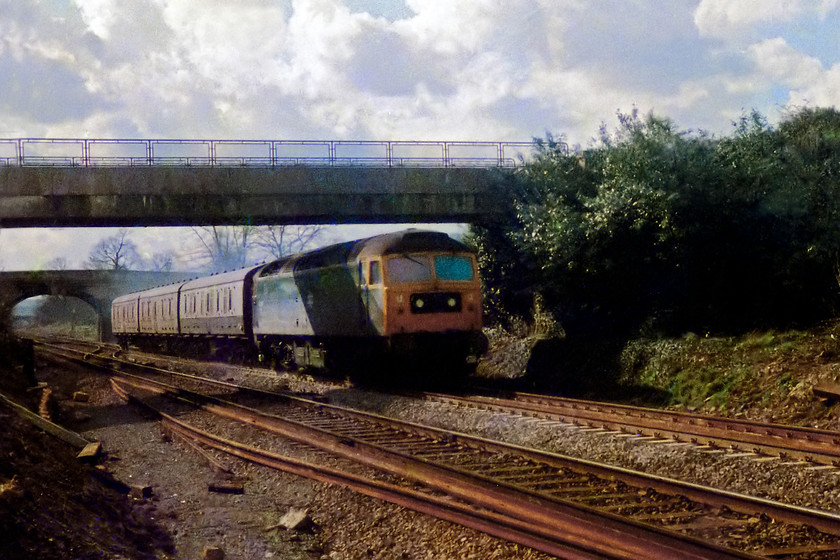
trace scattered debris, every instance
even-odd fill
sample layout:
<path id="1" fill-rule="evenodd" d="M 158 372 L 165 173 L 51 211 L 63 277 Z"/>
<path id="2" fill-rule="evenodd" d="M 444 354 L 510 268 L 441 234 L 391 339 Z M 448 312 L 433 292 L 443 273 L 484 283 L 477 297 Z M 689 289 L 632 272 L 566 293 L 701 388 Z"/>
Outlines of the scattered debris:
<path id="1" fill-rule="evenodd" d="M 304 508 L 290 508 L 283 516 L 277 524 L 267 527 L 264 531 L 271 531 L 281 528 L 292 531 L 303 532 L 311 530 L 314 526 L 314 522 L 309 514 L 309 510 Z"/>
<path id="2" fill-rule="evenodd" d="M 819 399 L 829 404 L 840 400 L 840 384 L 826 383 L 820 383 L 813 387 L 813 394 Z"/>
<path id="3" fill-rule="evenodd" d="M 203 552 L 202 556 L 202 560 L 224 560 L 225 556 L 224 550 L 218 547 L 206 547 Z"/>
<path id="4" fill-rule="evenodd" d="M 6 499 L 10 497 L 19 498 L 23 497 L 24 493 L 18 481 L 16 473 L 8 482 L 0 483 L 0 498 Z"/>
<path id="5" fill-rule="evenodd" d="M 88 444 L 77 454 L 77 459 L 83 462 L 96 462 L 98 458 L 101 453 L 101 442 L 97 441 Z"/>
<path id="6" fill-rule="evenodd" d="M 27 393 L 42 390 L 48 386 L 49 385 L 45 382 L 39 382 L 33 386 L 27 388 L 26 391 Z"/>
<path id="7" fill-rule="evenodd" d="M 146 499 L 151 498 L 152 494 L 152 487 L 147 485 L 131 485 L 129 492 L 129 496 L 135 499 Z"/>
<path id="8" fill-rule="evenodd" d="M 51 411 L 53 406 L 52 399 L 52 391 L 50 387 L 45 387 L 42 392 L 38 413 L 41 417 L 49 421 L 53 420 Z"/>
<path id="9" fill-rule="evenodd" d="M 72 400 L 76 402 L 80 402 L 85 403 L 89 402 L 91 396 L 87 393 L 82 391 L 77 391 L 73 393 Z"/>
<path id="10" fill-rule="evenodd" d="M 208 490 L 211 492 L 231 494 L 243 494 L 245 493 L 243 485 L 238 483 L 225 481 L 225 482 L 212 483 L 208 486 Z"/>

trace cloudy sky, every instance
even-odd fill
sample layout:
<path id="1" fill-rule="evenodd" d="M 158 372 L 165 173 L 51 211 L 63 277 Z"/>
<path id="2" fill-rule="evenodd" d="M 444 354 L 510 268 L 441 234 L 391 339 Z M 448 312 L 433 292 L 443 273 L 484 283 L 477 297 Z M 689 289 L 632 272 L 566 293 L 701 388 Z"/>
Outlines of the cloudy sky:
<path id="1" fill-rule="evenodd" d="M 728 134 L 735 119 L 754 108 L 774 122 L 790 106 L 835 106 L 840 104 L 840 0 L 235 0 L 0 0 L 0 139 L 24 137 L 439 140 L 525 141 L 551 133 L 586 148 L 602 123 L 614 126 L 616 112 L 636 109 L 672 118 L 680 128 Z M 31 268 L 58 256 L 80 265 L 97 239 L 111 230 L 4 230 L 0 235 L 0 269 Z M 173 236 L 171 231 L 139 230 L 132 233 L 138 246 Z"/>

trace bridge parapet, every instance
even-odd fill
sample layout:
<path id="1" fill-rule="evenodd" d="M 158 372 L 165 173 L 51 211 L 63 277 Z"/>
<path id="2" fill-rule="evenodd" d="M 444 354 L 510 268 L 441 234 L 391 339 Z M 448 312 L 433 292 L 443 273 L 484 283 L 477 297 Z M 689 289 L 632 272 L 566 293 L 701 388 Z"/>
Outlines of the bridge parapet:
<path id="1" fill-rule="evenodd" d="M 0 139 L 0 166 L 49 166 L 72 167 L 113 166 L 246 166 L 269 167 L 298 165 L 319 166 L 411 167 L 482 167 L 511 168 L 522 164 L 530 155 L 533 142 L 405 141 L 302 140 L 204 140 L 182 139 L 123 139 L 19 138 L 15 139 Z"/>

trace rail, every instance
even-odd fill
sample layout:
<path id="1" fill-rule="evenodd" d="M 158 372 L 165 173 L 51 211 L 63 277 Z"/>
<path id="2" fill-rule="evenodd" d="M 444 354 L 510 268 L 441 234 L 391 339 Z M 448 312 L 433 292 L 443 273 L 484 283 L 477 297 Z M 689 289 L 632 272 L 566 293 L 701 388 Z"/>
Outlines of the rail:
<path id="1" fill-rule="evenodd" d="M 380 167 L 515 167 L 524 163 L 531 154 L 534 144 L 530 142 L 407 141 L 295 140 L 101 139 L 46 138 L 0 139 L 0 167 L 147 167 L 151 166 L 240 167 L 317 166 Z"/>
<path id="2" fill-rule="evenodd" d="M 465 397 L 447 394 L 425 393 L 425 400 L 555 420 L 607 430 L 616 430 L 645 437 L 654 437 L 666 440 L 681 441 L 761 455 L 800 460 L 808 463 L 840 466 L 840 434 L 836 431 L 783 425 L 736 418 L 719 417 L 601 402 L 523 393 L 515 393 L 503 399 L 480 395 Z"/>
<path id="3" fill-rule="evenodd" d="M 840 517 L 834 514 L 721 491 L 610 466 L 373 415 L 295 396 L 264 392 L 221 381 L 202 378 L 123 360 L 115 380 L 128 396 L 137 390 L 159 401 L 165 394 L 213 413 L 375 469 L 420 484 L 476 508 L 486 510 L 542 551 L 542 544 L 565 548 L 565 558 L 683 558 L 695 560 L 733 558 L 817 558 L 812 553 L 836 554 L 840 547 Z M 85 353 L 83 358 L 68 358 L 97 368 L 110 369 L 108 356 Z M 188 390 L 182 382 L 214 385 L 213 396 Z M 175 377 L 168 383 L 144 376 L 152 370 Z M 237 401 L 247 396 L 244 403 L 221 400 L 225 392 Z M 530 527 L 535 532 L 525 535 L 518 530 Z M 124 370 L 137 368 L 139 375 Z"/>

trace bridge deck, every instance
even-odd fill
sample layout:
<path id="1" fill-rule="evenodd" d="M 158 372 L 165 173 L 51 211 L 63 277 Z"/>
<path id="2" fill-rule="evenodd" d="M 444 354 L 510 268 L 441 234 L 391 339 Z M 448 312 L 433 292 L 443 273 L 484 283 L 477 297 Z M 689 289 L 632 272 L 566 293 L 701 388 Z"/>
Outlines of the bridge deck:
<path id="1" fill-rule="evenodd" d="M 457 168 L 319 168 L 296 166 L 279 168 L 224 168 L 146 167 L 108 168 L 12 167 L 0 168 L 0 227 L 58 226 L 138 226 L 161 225 L 367 223 L 430 222 L 470 222 L 492 219 L 500 209 L 496 201 L 509 172 L 495 169 Z"/>
<path id="2" fill-rule="evenodd" d="M 500 210 L 495 202 L 530 143 L 459 142 L 216 141 L 204 140 L 152 140 L 0 139 L 0 227 L 58 226 L 134 226 L 167 225 L 439 222 L 476 222 L 494 218 Z"/>

